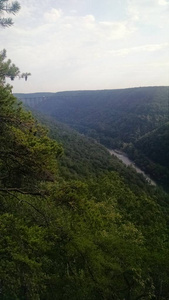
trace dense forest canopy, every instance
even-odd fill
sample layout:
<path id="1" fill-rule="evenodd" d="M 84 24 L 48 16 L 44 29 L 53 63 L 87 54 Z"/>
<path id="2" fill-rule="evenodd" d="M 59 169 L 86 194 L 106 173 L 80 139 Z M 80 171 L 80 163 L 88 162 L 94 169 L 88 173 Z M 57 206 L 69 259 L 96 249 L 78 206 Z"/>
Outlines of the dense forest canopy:
<path id="1" fill-rule="evenodd" d="M 11 125 L 16 130 L 9 130 L 11 134 L 8 139 L 9 145 L 13 136 L 13 131 L 18 131 L 18 140 L 20 148 L 15 148 L 22 159 L 19 165 L 17 160 L 7 166 L 12 175 L 10 182 L 1 180 L 1 245 L 2 263 L 1 267 L 2 289 L 2 299 L 57 299 L 140 299 L 155 299 L 162 295 L 165 300 L 168 294 L 168 267 L 166 260 L 168 249 L 167 235 L 168 211 L 168 196 L 162 191 L 148 185 L 144 179 L 135 173 L 132 169 L 124 167 L 117 159 L 111 157 L 105 149 L 92 140 L 88 139 L 60 123 L 57 123 L 53 120 L 37 116 L 50 130 L 50 135 L 53 139 L 46 138 L 46 133 L 29 114 L 23 111 L 20 106 L 9 92 L 5 91 L 3 98 L 7 97 L 13 101 L 3 105 L 10 110 L 14 120 L 16 114 L 18 122 Z M 4 147 L 7 157 L 9 154 L 9 149 L 13 149 L 13 142 L 10 147 Z M 45 167 L 48 171 L 49 177 L 42 171 Z M 20 179 L 18 185 L 9 185 L 15 183 L 16 179 Z M 62 154 L 57 163 L 55 158 Z M 62 152 L 60 143 L 64 148 L 64 155 Z M 162 279 L 163 288 L 159 291 Z M 32 169 L 30 162 L 35 161 Z M 55 144 L 54 139 L 58 141 L 59 145 Z M 6 131 L 10 124 L 6 123 Z M 21 166 L 26 168 L 23 173 Z M 13 168 L 18 174 L 13 173 Z M 11 186 L 16 188 L 11 191 Z"/>
<path id="2" fill-rule="evenodd" d="M 147 184 L 145 180 L 132 169 L 126 167 L 115 158 L 110 156 L 106 150 L 94 140 L 79 134 L 62 123 L 56 122 L 56 118 L 50 118 L 35 114 L 38 119 L 48 127 L 50 136 L 63 145 L 63 153 L 58 162 L 57 177 L 55 182 L 47 185 L 48 191 L 47 203 L 40 204 L 41 212 L 50 224 L 48 231 L 52 244 L 50 251 L 45 254 L 52 266 L 47 265 L 49 278 L 47 282 L 42 280 L 45 290 L 36 291 L 40 298 L 52 299 L 57 295 L 57 299 L 134 299 L 168 299 L 168 267 L 166 260 L 168 249 L 167 235 L 168 219 L 168 196 L 162 190 Z M 42 95 L 38 93 L 38 96 L 49 98 L 51 94 Z M 57 234 L 57 240 L 53 240 L 53 234 Z M 38 201 L 31 198 L 34 206 Z M 36 101 L 37 99 L 32 100 L 29 94 L 29 101 Z M 41 104 L 38 98 L 38 108 Z M 43 221 L 42 215 L 38 220 Z M 36 289 L 40 286 L 38 282 Z"/>

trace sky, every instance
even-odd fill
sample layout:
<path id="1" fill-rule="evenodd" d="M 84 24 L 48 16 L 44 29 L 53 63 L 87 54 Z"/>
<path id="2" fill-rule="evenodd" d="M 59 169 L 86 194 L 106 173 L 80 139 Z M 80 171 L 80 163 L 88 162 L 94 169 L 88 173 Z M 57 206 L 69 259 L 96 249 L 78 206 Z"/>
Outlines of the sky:
<path id="1" fill-rule="evenodd" d="M 0 28 L 0 33 L 1 49 L 6 49 L 8 58 L 20 68 L 21 72 L 32 72 L 27 81 L 17 79 L 12 83 L 13 87 L 13 92 L 54 92 L 70 90 L 89 90 L 106 89 L 127 88 L 145 86 L 162 86 L 169 85 L 169 0 L 42 0 L 18 0 L 21 6 L 19 13 L 12 17 L 14 22 L 13 26 L 6 29 Z"/>

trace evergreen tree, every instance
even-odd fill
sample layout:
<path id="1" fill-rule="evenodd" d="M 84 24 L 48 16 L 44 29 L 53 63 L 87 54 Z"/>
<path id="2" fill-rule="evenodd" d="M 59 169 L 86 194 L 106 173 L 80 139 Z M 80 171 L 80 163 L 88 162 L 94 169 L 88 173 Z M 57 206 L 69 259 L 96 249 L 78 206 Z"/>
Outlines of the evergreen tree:
<path id="1" fill-rule="evenodd" d="M 14 1 L 11 3 L 9 3 L 9 0 L 0 0 L 0 26 L 4 27 L 8 27 L 12 25 L 13 25 L 13 21 L 12 18 L 3 17 L 3 16 L 5 13 L 10 14 L 14 14 L 18 12 L 20 8 L 20 3 L 19 5 L 18 1 Z"/>
<path id="2" fill-rule="evenodd" d="M 0 52 L 0 83 L 1 85 L 5 83 L 5 78 L 9 77 L 12 81 L 17 76 L 19 76 L 20 72 L 18 67 L 17 67 L 13 64 L 12 63 L 10 59 L 9 59 L 6 61 L 5 62 L 6 56 L 6 51 L 5 49 Z"/>
<path id="3" fill-rule="evenodd" d="M 16 101 L 16 100 L 7 88 L 0 86 L 0 105 L 1 109 L 0 116 L 1 121 L 0 126 L 0 169 L 1 191 L 16 191 L 24 193 L 38 193 L 33 189 L 37 186 L 36 182 L 45 181 L 45 180 L 49 181 L 53 180 L 56 167 L 55 158 L 61 153 L 61 149 L 57 144 L 57 143 L 48 138 L 46 134 L 46 130 L 42 127 L 31 117 L 30 113 L 24 112 L 21 107 Z"/>
<path id="4" fill-rule="evenodd" d="M 17 77 L 21 78 L 25 78 L 26 82 L 29 75 L 30 77 L 31 73 L 23 73 L 21 74 L 19 69 L 16 65 L 12 63 L 10 59 L 6 60 L 6 51 L 4 48 L 1 52 L 0 50 L 0 85 L 6 84 L 5 83 L 5 79 L 7 78 L 11 78 L 9 79 L 13 80 Z"/>
<path id="5" fill-rule="evenodd" d="M 26 82 L 29 75 L 30 77 L 31 73 L 24 73 L 20 74 L 20 72 L 19 68 L 15 66 L 16 65 L 12 63 L 10 59 L 6 60 L 6 51 L 4 48 L 0 53 L 0 85 L 1 85 L 5 82 L 5 78 L 8 77 L 12 80 L 17 76 L 21 78 L 25 78 Z M 13 25 L 13 23 L 12 18 L 2 18 L 3 14 L 7 13 L 10 14 L 14 14 L 18 12 L 20 8 L 20 5 L 17 0 L 11 3 L 7 3 L 10 1 L 8 0 L 0 0 L 0 26 L 4 27 L 8 27 L 12 25 Z"/>

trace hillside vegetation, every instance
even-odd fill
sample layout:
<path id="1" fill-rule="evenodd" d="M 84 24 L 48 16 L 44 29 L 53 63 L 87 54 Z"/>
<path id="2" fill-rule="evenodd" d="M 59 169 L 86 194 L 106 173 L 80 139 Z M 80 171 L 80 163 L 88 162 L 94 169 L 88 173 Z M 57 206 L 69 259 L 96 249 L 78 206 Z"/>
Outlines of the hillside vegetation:
<path id="1" fill-rule="evenodd" d="M 169 117 L 168 102 L 168 87 L 147 87 L 143 88 L 137 88 L 118 90 L 88 91 L 62 92 L 54 94 L 19 94 L 17 95 L 23 102 L 32 106 L 37 110 L 51 116 L 58 121 L 65 123 L 82 133 L 93 138 L 98 142 L 109 148 L 117 149 L 121 149 L 129 154 L 130 158 L 134 160 L 138 165 L 158 183 L 167 189 L 169 178 L 169 172 L 168 168 L 169 162 L 168 155 L 169 151 L 167 122 Z"/>
<path id="2" fill-rule="evenodd" d="M 139 139 L 133 144 L 125 145 L 125 151 L 128 153 L 129 157 L 135 161 L 137 165 L 138 165 L 144 170 L 161 185 L 167 190 L 169 190 L 169 184 L 168 186 L 169 180 L 169 123 L 165 123 L 165 124 L 154 130 L 148 133 Z"/>
<path id="3" fill-rule="evenodd" d="M 146 299 L 167 299 L 169 293 L 168 238 L 168 195 L 157 188 L 147 184 L 145 180 L 131 169 L 123 166 L 117 159 L 111 157 L 105 149 L 93 141 L 69 129 L 64 125 L 40 117 L 41 121 L 50 129 L 48 136 L 46 131 L 30 113 L 24 111 L 10 92 L 7 87 L 0 87 L 1 122 L 0 133 L 1 144 L 0 149 L 1 156 L 0 161 L 0 197 L 1 201 L 0 214 L 0 251 L 1 255 L 0 266 L 1 290 L 1 299 L 61 299 L 85 300 L 104 299 L 127 299 L 131 300 Z"/>

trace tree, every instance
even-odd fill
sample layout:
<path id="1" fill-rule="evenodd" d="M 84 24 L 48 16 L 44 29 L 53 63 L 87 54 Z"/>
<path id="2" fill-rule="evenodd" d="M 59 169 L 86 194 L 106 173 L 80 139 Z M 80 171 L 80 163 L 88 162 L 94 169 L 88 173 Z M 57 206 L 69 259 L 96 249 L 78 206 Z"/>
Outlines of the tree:
<path id="1" fill-rule="evenodd" d="M 13 79 L 20 74 L 19 68 L 14 65 L 16 64 L 12 64 L 11 60 L 9 59 L 6 61 L 5 62 L 6 56 L 6 51 L 4 48 L 0 53 L 0 83 L 1 85 L 5 83 L 5 78 L 7 77 L 11 79 L 11 80 L 15 80 Z"/>
<path id="2" fill-rule="evenodd" d="M 1 52 L 0 50 L 0 85 L 3 85 L 5 83 L 5 79 L 8 78 L 9 78 L 13 81 L 16 77 L 23 78 L 25 78 L 25 81 L 27 81 L 28 76 L 32 75 L 30 74 L 32 73 L 23 73 L 21 74 L 19 69 L 16 65 L 12 63 L 10 59 L 6 60 L 6 51 L 4 48 Z"/>
<path id="3" fill-rule="evenodd" d="M 4 27 L 8 27 L 12 25 L 13 25 L 13 21 L 12 18 L 2 17 L 4 13 L 11 14 L 15 14 L 19 11 L 20 7 L 20 3 L 19 5 L 18 1 L 15 1 L 9 4 L 9 0 L 0 0 L 0 26 Z"/>
<path id="4" fill-rule="evenodd" d="M 23 78 L 27 81 L 28 76 L 32 75 L 30 74 L 32 73 L 22 73 L 21 75 L 19 68 L 15 66 L 16 65 L 12 63 L 10 59 L 9 59 L 5 61 L 6 57 L 6 51 L 4 48 L 0 53 L 0 85 L 4 84 L 6 76 L 7 77 L 8 77 L 12 80 L 14 80 L 15 77 Z M 14 24 L 11 18 L 2 18 L 1 16 L 6 13 L 10 14 L 14 14 L 18 12 L 20 8 L 20 4 L 16 1 L 12 2 L 13 3 L 8 4 L 8 0 L 0 0 L 0 26 L 4 27 L 8 27 Z"/>
<path id="5" fill-rule="evenodd" d="M 7 88 L 0 86 L 0 105 L 1 109 L 0 116 L 1 121 L 0 128 L 0 191 L 6 192 L 17 191 L 21 193 L 38 193 L 37 183 L 41 181 L 50 181 L 54 180 L 54 175 L 56 167 L 56 157 L 62 152 L 61 148 L 58 144 L 47 137 L 46 130 L 35 121 L 31 115 L 23 110 L 14 97 Z"/>

